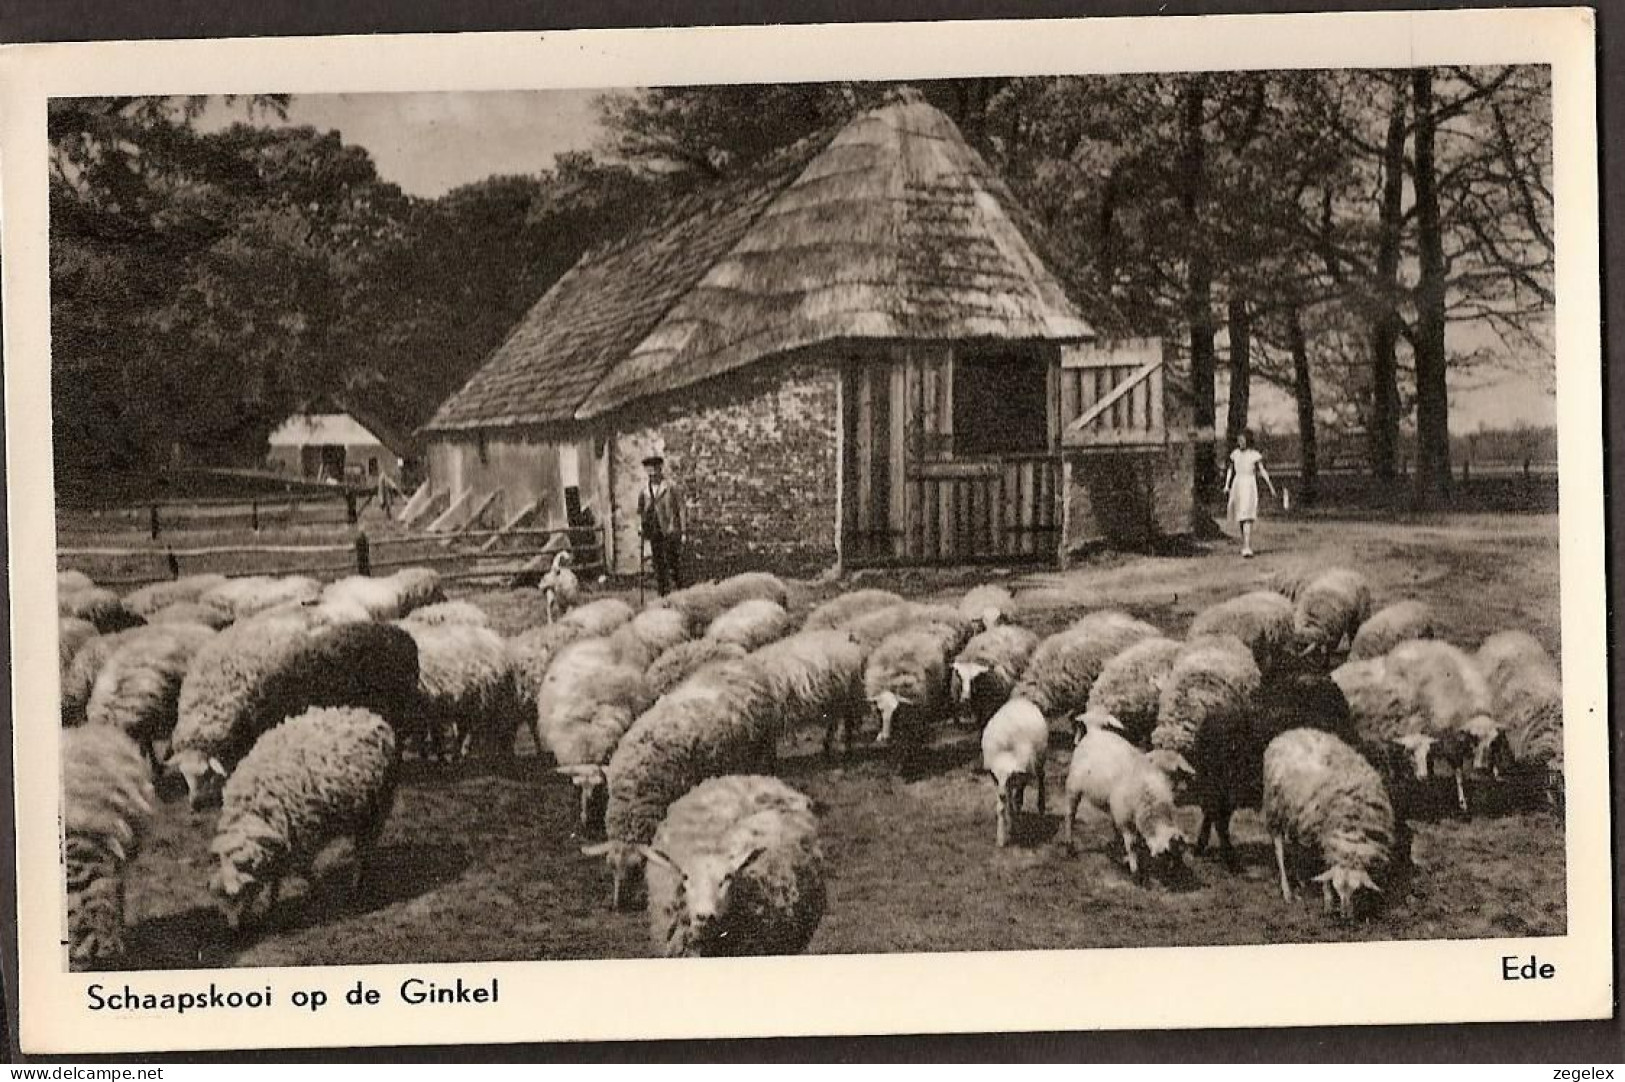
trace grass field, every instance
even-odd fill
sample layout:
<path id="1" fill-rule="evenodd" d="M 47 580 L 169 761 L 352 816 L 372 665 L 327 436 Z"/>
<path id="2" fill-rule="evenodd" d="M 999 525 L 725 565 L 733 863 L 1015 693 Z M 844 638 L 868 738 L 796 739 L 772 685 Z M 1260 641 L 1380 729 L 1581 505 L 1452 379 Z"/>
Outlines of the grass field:
<path id="1" fill-rule="evenodd" d="M 1534 811 L 1416 823 L 1415 876 L 1376 918 L 1350 924 L 1322 916 L 1318 900 L 1287 906 L 1276 893 L 1268 842 L 1255 812 L 1240 813 L 1235 832 L 1245 869 L 1233 876 L 1211 859 L 1192 858 L 1189 881 L 1173 886 L 1136 887 L 1109 853 L 1110 830 L 1084 812 L 1076 855 L 1054 841 L 1067 754 L 1050 759 L 1051 815 L 1027 817 L 1007 851 L 993 846 L 992 797 L 971 733 L 948 731 L 937 748 L 937 769 L 920 781 L 902 782 L 873 754 L 828 768 L 815 752 L 816 734 L 794 734 L 783 750 L 783 773 L 822 804 L 822 834 L 830 872 L 829 908 L 809 949 L 824 953 L 929 951 L 1557 935 L 1565 929 L 1563 828 L 1555 813 Z M 578 855 L 574 789 L 525 750 L 511 763 L 409 764 L 393 816 L 354 906 L 289 894 L 257 935 L 234 940 L 210 905 L 206 887 L 212 814 L 193 816 L 182 801 L 166 803 L 130 878 L 131 968 L 624 957 L 649 954 L 644 914 L 609 912 L 603 866 Z M 1228 543 L 1178 557 L 1107 555 L 1074 570 L 1006 576 L 1030 608 L 1029 624 L 1047 633 L 1089 608 L 1122 607 L 1179 636 L 1200 607 L 1248 589 L 1273 568 L 1305 561 L 1359 567 L 1371 580 L 1379 601 L 1414 595 L 1433 604 L 1458 642 L 1470 646 L 1502 627 L 1525 627 L 1556 653 L 1558 628 L 1557 520 L 1553 515 L 1460 515 L 1413 519 L 1404 524 L 1284 519 L 1265 522 L 1257 538 L 1260 558 L 1243 562 Z M 913 596 L 949 598 L 988 572 L 859 575 L 862 584 L 891 585 Z M 540 620 L 534 594 L 471 594 L 506 634 Z M 804 602 L 837 591 L 832 584 L 801 588 Z M 1187 830 L 1196 828 L 1195 809 L 1183 809 Z"/>

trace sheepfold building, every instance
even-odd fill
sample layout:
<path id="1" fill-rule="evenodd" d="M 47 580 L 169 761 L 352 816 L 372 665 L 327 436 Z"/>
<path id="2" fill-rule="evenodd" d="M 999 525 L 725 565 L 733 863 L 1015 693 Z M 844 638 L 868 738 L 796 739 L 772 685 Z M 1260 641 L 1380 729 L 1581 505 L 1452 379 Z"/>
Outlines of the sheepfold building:
<path id="1" fill-rule="evenodd" d="M 381 475 L 398 484 L 410 451 L 409 444 L 375 419 L 360 420 L 354 411 L 336 405 L 293 414 L 268 435 L 267 465 L 272 471 L 308 480 L 375 484 Z"/>
<path id="2" fill-rule="evenodd" d="M 1082 544 L 1187 532 L 1191 514 L 1191 443 L 1165 386 L 1162 352 L 1154 341 L 1102 344 L 1040 255 L 1037 230 L 1010 192 L 945 114 L 909 93 L 836 129 L 789 147 L 751 171 L 690 196 L 658 221 L 588 254 L 546 293 L 485 363 L 426 424 L 429 499 L 443 524 L 477 513 L 490 521 L 561 525 L 585 511 L 607 530 L 610 563 L 624 573 L 639 567 L 637 502 L 646 454 L 659 451 L 686 490 L 691 565 L 702 576 L 750 566 L 800 573 L 827 567 L 970 562 L 1055 562 Z"/>

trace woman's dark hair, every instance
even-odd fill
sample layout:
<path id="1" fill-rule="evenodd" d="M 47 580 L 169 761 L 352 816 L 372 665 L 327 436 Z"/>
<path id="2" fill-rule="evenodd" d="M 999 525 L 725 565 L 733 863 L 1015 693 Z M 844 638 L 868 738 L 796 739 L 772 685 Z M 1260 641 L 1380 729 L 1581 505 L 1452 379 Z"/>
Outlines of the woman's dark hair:
<path id="1" fill-rule="evenodd" d="M 1238 441 L 1245 438 L 1250 445 L 1253 441 L 1253 434 L 1251 428 L 1243 427 L 1236 432 L 1235 440 Z"/>

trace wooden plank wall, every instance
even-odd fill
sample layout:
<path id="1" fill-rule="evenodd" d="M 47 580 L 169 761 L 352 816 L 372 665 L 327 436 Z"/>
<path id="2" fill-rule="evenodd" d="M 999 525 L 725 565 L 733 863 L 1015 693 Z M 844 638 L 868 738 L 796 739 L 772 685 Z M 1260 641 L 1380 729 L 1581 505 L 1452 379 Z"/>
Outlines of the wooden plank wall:
<path id="1" fill-rule="evenodd" d="M 1141 339 L 1098 347 L 1077 347 L 1066 350 L 1059 374 L 1059 426 L 1065 446 L 1110 446 L 1165 443 L 1166 435 L 1164 372 L 1159 367 L 1112 404 L 1086 431 L 1068 433 L 1067 427 L 1140 370 L 1148 361 L 1161 356 L 1161 343 L 1156 339 Z"/>

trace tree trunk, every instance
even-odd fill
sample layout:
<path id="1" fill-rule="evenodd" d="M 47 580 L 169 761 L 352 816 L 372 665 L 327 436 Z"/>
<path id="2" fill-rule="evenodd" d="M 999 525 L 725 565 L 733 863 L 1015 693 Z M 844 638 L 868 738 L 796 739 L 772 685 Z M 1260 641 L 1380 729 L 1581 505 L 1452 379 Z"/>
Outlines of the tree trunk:
<path id="1" fill-rule="evenodd" d="M 1205 505 L 1212 497 L 1217 481 L 1213 430 L 1216 423 L 1214 325 L 1212 310 L 1212 265 L 1202 227 L 1202 205 L 1206 180 L 1205 151 L 1203 126 L 1207 77 L 1199 72 L 1184 78 L 1181 97 L 1181 204 L 1189 246 L 1185 306 L 1190 338 L 1191 387 L 1193 398 L 1193 422 L 1199 432 L 1195 469 L 1197 506 Z"/>
<path id="2" fill-rule="evenodd" d="M 1418 506 L 1430 507 L 1449 497 L 1451 480 L 1448 417 L 1447 359 L 1445 333 L 1446 277 L 1436 175 L 1432 70 L 1420 67 L 1411 74 L 1415 113 L 1414 182 L 1417 214 L 1419 275 L 1416 290 L 1417 316 L 1415 358 L 1418 453 L 1415 496 Z"/>
<path id="3" fill-rule="evenodd" d="M 1235 434 L 1247 427 L 1250 401 L 1250 351 L 1251 337 L 1250 314 L 1245 296 L 1235 295 L 1228 301 L 1229 377 L 1227 422 L 1227 435 L 1233 439 Z"/>
<path id="4" fill-rule="evenodd" d="M 1299 499 L 1304 506 L 1311 506 L 1315 502 L 1318 491 L 1318 459 L 1313 390 L 1305 337 L 1298 307 L 1294 304 L 1288 311 L 1288 333 L 1294 373 L 1294 393 L 1296 402 L 1300 451 L 1300 484 Z"/>
<path id="5" fill-rule="evenodd" d="M 1377 278 L 1372 331 L 1372 382 L 1368 437 L 1370 462 L 1374 476 L 1386 481 L 1396 477 L 1400 412 L 1397 379 L 1397 349 L 1401 331 L 1398 303 L 1401 253 L 1407 98 L 1403 82 L 1394 83 L 1383 160 L 1383 182 L 1379 223 L 1379 242 L 1375 269 Z"/>

